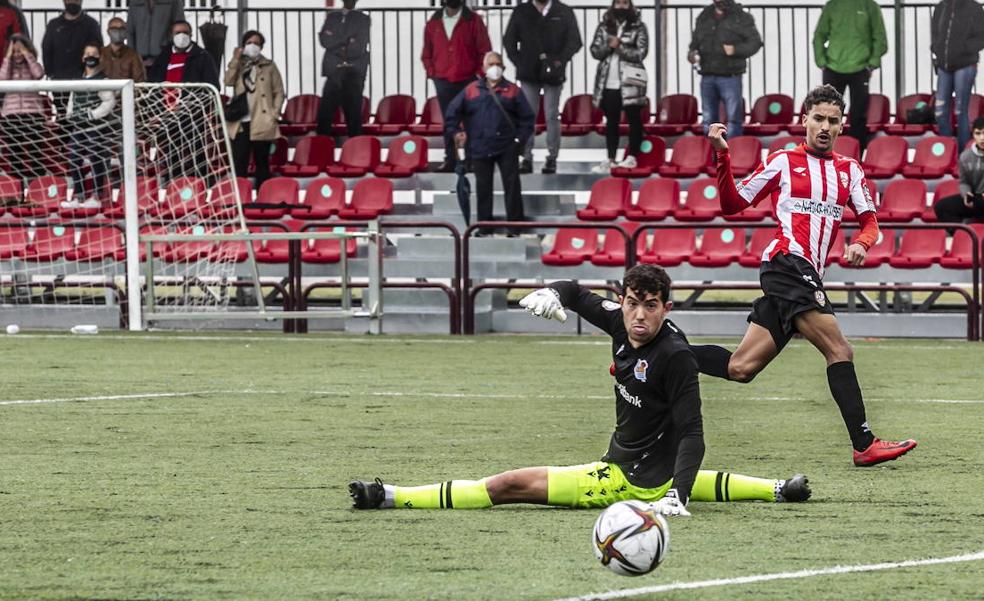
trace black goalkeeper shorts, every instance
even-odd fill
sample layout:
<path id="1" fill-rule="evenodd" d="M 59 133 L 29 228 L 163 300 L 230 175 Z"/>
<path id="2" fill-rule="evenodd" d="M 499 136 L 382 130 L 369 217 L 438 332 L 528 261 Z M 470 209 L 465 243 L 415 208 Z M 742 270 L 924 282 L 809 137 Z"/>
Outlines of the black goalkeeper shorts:
<path id="1" fill-rule="evenodd" d="M 821 278 L 811 264 L 801 257 L 779 253 L 772 260 L 763 262 L 760 269 L 760 282 L 764 295 L 754 301 L 752 310 L 748 317 L 748 322 L 757 324 L 769 330 L 776 344 L 778 350 L 782 350 L 796 332 L 795 317 L 801 313 L 812 310 L 832 315 L 834 312 L 824 289 Z"/>

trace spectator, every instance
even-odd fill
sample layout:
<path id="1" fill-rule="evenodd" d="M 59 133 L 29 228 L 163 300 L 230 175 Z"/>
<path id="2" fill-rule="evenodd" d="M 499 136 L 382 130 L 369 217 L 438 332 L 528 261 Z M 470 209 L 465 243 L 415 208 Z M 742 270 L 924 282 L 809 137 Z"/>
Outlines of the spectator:
<path id="1" fill-rule="evenodd" d="M 109 21 L 107 32 L 111 43 L 104 47 L 101 54 L 101 65 L 105 76 L 109 79 L 131 79 L 136 83 L 146 82 L 146 69 L 140 56 L 132 47 L 125 45 L 127 34 L 126 22 L 122 18 L 114 17 Z"/>
<path id="2" fill-rule="evenodd" d="M 984 117 L 977 117 L 972 124 L 973 145 L 963 151 L 959 157 L 960 194 L 942 198 L 933 207 L 939 222 L 950 223 L 958 223 L 968 219 L 979 219 L 984 218 Z"/>
<path id="3" fill-rule="evenodd" d="M 879 6 L 872 0 L 829 0 L 822 11 L 815 30 L 813 42 L 816 65 L 823 70 L 823 83 L 832 85 L 839 93 L 844 94 L 846 88 L 850 86 L 849 134 L 858 139 L 862 153 L 868 141 L 867 116 L 870 77 L 873 70 L 879 68 L 881 57 L 888 51 L 884 24 Z"/>
<path id="4" fill-rule="evenodd" d="M 728 136 L 735 137 L 742 134 L 744 115 L 742 79 L 747 67 L 747 59 L 755 54 L 763 45 L 753 17 L 733 0 L 714 0 L 713 4 L 707 7 L 698 15 L 688 53 L 688 62 L 698 66 L 701 76 L 701 97 L 703 129 L 706 135 L 711 124 L 717 122 L 727 122 Z M 721 101 L 725 104 L 726 118 L 718 114 Z"/>
<path id="5" fill-rule="evenodd" d="M 501 55 L 495 52 L 488 52 L 483 61 L 484 78 L 471 82 L 450 104 L 444 119 L 446 132 L 453 134 L 457 145 L 465 147 L 476 177 L 476 202 L 479 221 L 492 221 L 493 191 L 492 179 L 494 166 L 498 164 L 504 192 L 507 221 L 524 221 L 524 214 L 518 167 L 518 157 L 534 130 L 535 115 L 518 86 L 504 79 L 503 74 L 504 67 Z"/>
<path id="6" fill-rule="evenodd" d="M 370 17 L 365 13 L 355 10 L 356 0 L 343 0 L 343 9 L 328 12 L 319 35 L 319 41 L 325 52 L 322 63 L 322 75 L 326 77 L 318 111 L 317 134 L 331 135 L 332 122 L 339 105 L 343 111 L 349 136 L 362 135 L 362 97 L 369 60 L 368 46 L 370 31 Z"/>
<path id="7" fill-rule="evenodd" d="M 70 160 L 74 191 L 72 199 L 61 202 L 61 208 L 99 209 L 108 195 L 106 184 L 110 156 L 117 142 L 116 128 L 112 127 L 113 111 L 116 104 L 116 95 L 113 91 L 87 92 L 72 91 L 67 104 L 65 128 L 71 132 Z M 82 56 L 84 70 L 82 79 L 87 80 L 107 79 L 100 66 L 102 45 L 94 42 L 85 45 Z M 83 167 L 85 159 L 90 163 L 93 179 L 91 192 L 86 198 Z"/>
<path id="8" fill-rule="evenodd" d="M 22 12 L 19 7 L 11 3 L 10 0 L 0 0 L 0 48 L 6 48 L 12 34 L 19 33 L 29 38 L 29 32 L 26 20 Z"/>
<path id="9" fill-rule="evenodd" d="M 421 59 L 428 77 L 433 80 L 442 114 L 446 111 L 450 103 L 481 71 L 484 55 L 492 49 L 486 27 L 481 18 L 467 7 L 462 0 L 445 0 L 443 9 L 435 12 L 428 21 L 425 27 L 423 49 Z M 454 140 L 449 136 L 444 136 L 445 159 L 438 169 L 439 172 L 453 172 L 455 163 Z"/>
<path id="10" fill-rule="evenodd" d="M 43 154 L 40 141 L 44 138 L 45 116 L 44 98 L 36 92 L 11 92 L 4 95 L 0 117 L 0 130 L 8 148 L 5 154 L 10 166 L 11 175 L 21 179 L 28 177 L 33 178 L 43 175 L 46 171 L 41 159 Z M 41 80 L 44 76 L 44 69 L 37 59 L 36 51 L 30 39 L 24 35 L 16 33 L 10 36 L 3 62 L 0 66 L 0 80 Z"/>
<path id="11" fill-rule="evenodd" d="M 608 173 L 615 160 L 619 139 L 620 116 L 624 108 L 629 126 L 629 147 L 619 166 L 630 168 L 636 167 L 642 136 L 642 107 L 647 103 L 645 71 L 643 65 L 649 47 L 648 32 L 631 0 L 614 0 L 596 30 L 591 47 L 592 56 L 600 61 L 597 68 L 594 89 L 594 104 L 605 112 L 606 120 L 606 137 L 607 159 L 591 171 L 598 173 Z"/>
<path id="12" fill-rule="evenodd" d="M 531 0 L 531 2 L 519 4 L 512 12 L 503 40 L 505 51 L 510 60 L 517 67 L 517 79 L 536 120 L 541 90 L 543 95 L 547 136 L 548 155 L 541 172 L 545 174 L 555 173 L 560 144 L 560 98 L 568 63 L 583 45 L 573 10 L 559 0 Z M 533 168 L 532 157 L 534 137 L 530 136 L 526 146 L 520 173 L 531 173 Z"/>
<path id="13" fill-rule="evenodd" d="M 933 11 L 931 30 L 931 46 L 938 77 L 935 111 L 936 121 L 941 135 L 952 136 L 951 110 L 954 92 L 956 96 L 955 112 L 957 123 L 958 148 L 963 149 L 971 138 L 971 131 L 968 112 L 970 96 L 976 77 L 980 50 L 984 47 L 984 8 L 974 0 L 942 0 Z"/>
<path id="14" fill-rule="evenodd" d="M 172 39 L 171 46 L 161 51 L 147 72 L 148 80 L 152 82 L 193 83 L 210 84 L 219 89 L 219 78 L 213 62 L 207 53 L 191 39 L 191 25 L 186 21 L 176 21 L 171 27 Z"/>
<path id="15" fill-rule="evenodd" d="M 152 64 L 165 47 L 169 46 L 171 30 L 174 23 L 185 20 L 183 8 L 184 0 L 129 0 L 129 6 L 127 16 L 127 37 L 131 45 L 145 61 L 145 66 Z"/>
<path id="16" fill-rule="evenodd" d="M 71 80 L 83 78 L 83 67 L 79 59 L 87 43 L 97 42 L 102 47 L 102 40 L 99 23 L 90 16 L 82 12 L 82 0 L 64 0 L 64 12 L 59 16 L 49 21 L 42 42 L 42 61 L 49 78 L 53 80 Z M 54 105 L 59 115 L 63 115 L 68 99 L 69 93 L 65 92 L 52 93 Z"/>
<path id="17" fill-rule="evenodd" d="M 255 189 L 270 177 L 269 159 L 271 147 L 280 134 L 278 124 L 285 97 L 283 81 L 277 65 L 261 54 L 265 41 L 264 35 L 256 31 L 248 31 L 243 35 L 241 46 L 235 50 L 225 74 L 225 85 L 234 87 L 234 95 L 246 93 L 249 111 L 242 120 L 227 123 L 229 135 L 232 140 L 232 146 L 234 167 L 237 176 L 246 177 L 251 154 L 255 163 Z"/>

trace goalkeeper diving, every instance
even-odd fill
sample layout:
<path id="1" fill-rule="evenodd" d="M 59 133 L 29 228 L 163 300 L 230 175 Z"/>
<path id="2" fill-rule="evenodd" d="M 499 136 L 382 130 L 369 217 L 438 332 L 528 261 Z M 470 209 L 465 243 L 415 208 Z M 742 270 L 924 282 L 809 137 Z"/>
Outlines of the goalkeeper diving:
<path id="1" fill-rule="evenodd" d="M 478 480 L 453 480 L 421 486 L 408 487 L 385 484 L 380 480 L 350 482 L 349 489 L 355 509 L 416 508 L 469 509 L 512 503 L 527 503 L 580 508 L 604 507 L 628 499 L 648 502 L 663 515 L 689 516 L 688 501 L 738 501 L 805 502 L 811 495 L 806 476 L 798 475 L 782 481 L 700 469 L 705 451 L 697 361 L 682 331 L 665 317 L 672 308 L 669 275 L 659 266 L 639 264 L 626 271 L 619 302 L 609 301 L 570 281 L 558 281 L 523 298 L 519 304 L 536 317 L 565 321 L 567 308 L 612 336 L 612 346 L 616 426 L 607 451 L 600 461 L 565 467 L 547 466 L 520 468 Z"/>

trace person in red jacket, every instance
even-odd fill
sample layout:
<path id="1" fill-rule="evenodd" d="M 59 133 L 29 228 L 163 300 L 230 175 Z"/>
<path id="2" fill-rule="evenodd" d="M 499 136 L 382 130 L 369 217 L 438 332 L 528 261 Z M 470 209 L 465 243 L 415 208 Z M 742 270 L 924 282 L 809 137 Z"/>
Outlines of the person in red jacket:
<path id="1" fill-rule="evenodd" d="M 424 43 L 421 59 L 428 77 L 433 79 L 442 115 L 446 113 L 449 104 L 476 76 L 481 75 L 484 56 L 492 48 L 486 27 L 480 16 L 464 5 L 464 0 L 445 0 L 443 9 L 435 12 L 427 22 L 424 34 Z M 437 170 L 443 172 L 454 172 L 455 156 L 453 138 L 445 134 L 445 160 Z"/>

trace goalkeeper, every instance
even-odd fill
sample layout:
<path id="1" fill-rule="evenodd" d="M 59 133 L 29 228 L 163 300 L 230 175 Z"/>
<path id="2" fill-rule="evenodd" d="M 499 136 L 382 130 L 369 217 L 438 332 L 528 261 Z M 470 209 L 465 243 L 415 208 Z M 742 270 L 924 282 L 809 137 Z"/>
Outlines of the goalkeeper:
<path id="1" fill-rule="evenodd" d="M 664 515 L 689 515 L 687 501 L 728 501 L 751 500 L 796 502 L 808 500 L 810 493 L 806 476 L 798 475 L 786 480 L 771 480 L 700 469 L 704 451 L 697 362 L 682 332 L 665 317 L 672 307 L 669 275 L 656 265 L 638 265 L 626 271 L 620 303 L 607 300 L 571 282 L 560 280 L 523 298 L 520 304 L 536 316 L 566 320 L 565 307 L 573 310 L 612 337 L 616 425 L 606 454 L 600 461 L 568 467 L 532 467 L 513 470 L 476 481 L 454 480 L 423 486 L 407 487 L 384 484 L 377 478 L 374 482 L 355 481 L 348 485 L 355 508 L 481 508 L 510 503 L 530 503 L 581 508 L 602 507 L 628 499 L 650 502 Z"/>

